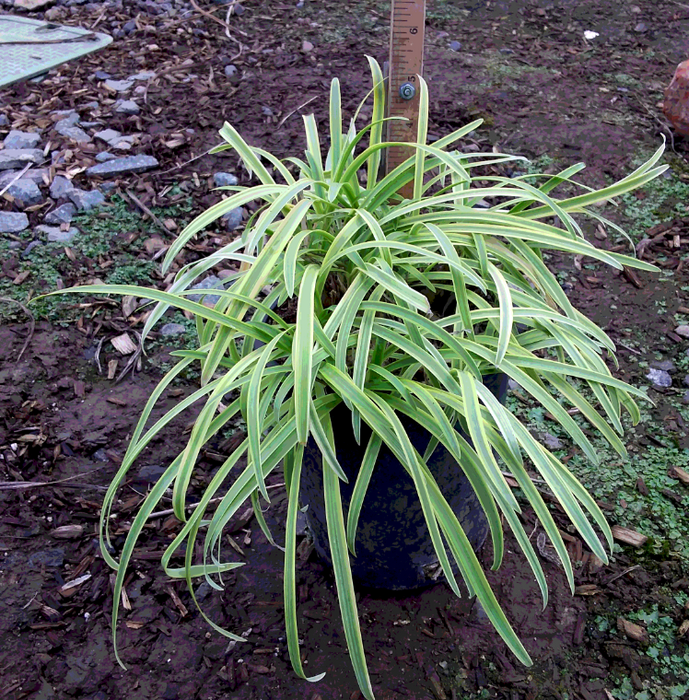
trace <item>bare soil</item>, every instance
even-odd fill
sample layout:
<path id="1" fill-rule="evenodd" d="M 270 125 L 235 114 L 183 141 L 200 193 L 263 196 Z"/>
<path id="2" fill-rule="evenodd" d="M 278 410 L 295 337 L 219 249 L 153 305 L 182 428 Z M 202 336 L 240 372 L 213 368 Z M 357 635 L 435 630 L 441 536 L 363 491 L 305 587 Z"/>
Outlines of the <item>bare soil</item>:
<path id="1" fill-rule="evenodd" d="M 303 540 L 299 570 L 300 627 L 307 673 L 328 673 L 312 686 L 294 676 L 287 657 L 282 613 L 281 552 L 269 546 L 254 519 L 235 523 L 232 536 L 246 566 L 227 576 L 224 593 L 202 586 L 196 592 L 208 617 L 249 640 L 234 646 L 208 627 L 183 586 L 166 581 L 156 559 L 175 533 L 175 522 L 164 514 L 151 522 L 126 583 L 127 600 L 119 632 L 119 647 L 127 672 L 115 663 L 110 635 L 111 573 L 99 554 L 96 531 L 103 492 L 116 470 L 144 402 L 159 379 L 165 346 L 117 385 L 98 373 L 93 357 L 102 338 L 102 367 L 115 355 L 108 342 L 118 327 L 93 321 L 67 327 L 40 320 L 32 333 L 29 321 L 0 325 L 0 677 L 0 698 L 167 699 L 336 699 L 360 697 L 347 656 L 332 577 Z M 438 136 L 481 115 L 487 124 L 475 137 L 479 145 L 536 157 L 547 154 L 565 163 L 586 160 L 589 185 L 599 185 L 627 171 L 633 158 L 654 149 L 669 131 L 657 104 L 676 64 L 689 56 L 689 10 L 679 3 L 636 0 L 535 1 L 523 3 L 462 1 L 429 3 L 426 70 L 431 90 L 431 131 Z M 227 119 L 251 142 L 282 156 L 297 155 L 303 146 L 300 105 L 326 123 L 329 79 L 341 77 L 344 110 L 352 111 L 369 87 L 364 54 L 386 59 L 388 7 L 383 3 L 309 3 L 302 13 L 293 4 L 253 0 L 232 26 L 236 41 L 227 41 L 222 28 L 202 13 L 185 23 L 159 21 L 133 8 L 107 18 L 112 25 L 137 17 L 138 30 L 101 53 L 61 68 L 44 83 L 25 83 L 0 92 L 0 100 L 11 117 L 30 104 L 38 115 L 98 99 L 100 87 L 89 77 L 98 67 L 122 77 L 141 70 L 163 71 L 191 60 L 182 71 L 149 82 L 143 114 L 108 125 L 143 134 L 139 149 L 159 156 L 161 169 L 126 183 L 147 205 L 169 203 L 166 185 L 207 180 L 213 171 L 237 169 L 237 157 L 226 154 L 189 161 L 217 142 L 216 129 Z M 661 587 L 689 592 L 687 573 L 678 559 L 658 560 L 624 573 L 638 558 L 628 549 L 600 571 L 573 536 L 570 548 L 577 562 L 577 595 L 572 597 L 557 563 L 543 561 L 552 593 L 545 612 L 525 562 L 508 540 L 506 564 L 488 578 L 536 664 L 524 669 L 509 653 L 473 600 L 455 598 L 442 583 L 420 592 L 389 596 L 360 591 L 362 630 L 376 695 L 380 700 L 477 697 L 523 700 L 542 698 L 608 700 L 611 674 L 627 674 L 638 692 L 655 671 L 641 644 L 624 638 L 612 641 L 591 622 L 600 612 L 628 610 L 659 599 Z M 553 267 L 570 272 L 572 301 L 621 344 L 639 327 L 647 341 L 644 359 L 679 359 L 688 343 L 674 334 L 673 313 L 687 300 L 680 288 L 689 284 L 685 247 L 669 256 L 676 275 L 672 286 L 647 273 L 632 280 L 601 268 L 577 270 L 571 260 L 553 259 Z M 159 470 L 181 449 L 191 414 L 149 446 L 122 492 L 114 546 L 122 544 L 129 517 Z M 687 428 L 670 401 L 679 390 L 652 391 L 661 420 L 673 421 L 678 444 L 687 446 Z M 230 437 L 203 455 L 196 494 L 233 441 Z M 647 382 L 622 345 L 618 376 L 638 385 Z M 89 26 L 99 15 L 98 5 L 79 6 L 68 21 Z M 285 504 L 278 496 L 266 515 L 278 538 Z M 204 186 L 190 185 L 199 210 L 212 200 Z M 194 389 L 190 382 L 162 401 L 161 411 Z M 672 156 L 686 167 L 687 144 L 676 139 Z M 237 66 L 242 79 L 234 86 L 223 73 L 229 62 Z M 628 439 L 641 447 L 655 438 L 640 430 Z M 56 93 L 49 81 L 69 77 L 69 88 Z M 67 539 L 55 537 L 56 527 L 75 526 Z M 586 43 L 583 30 L 599 31 L 601 37 Z M 172 133 L 180 133 L 182 144 L 170 147 Z M 458 52 L 447 47 L 454 39 L 463 44 Z"/>

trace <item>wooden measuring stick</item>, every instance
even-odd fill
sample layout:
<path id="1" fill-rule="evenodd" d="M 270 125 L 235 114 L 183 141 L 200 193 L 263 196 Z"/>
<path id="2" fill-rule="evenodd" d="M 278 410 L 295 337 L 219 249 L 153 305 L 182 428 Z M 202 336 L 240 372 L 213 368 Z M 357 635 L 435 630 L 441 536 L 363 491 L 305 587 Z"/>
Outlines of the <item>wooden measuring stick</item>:
<path id="1" fill-rule="evenodd" d="M 423 73 L 423 60 L 425 17 L 425 0 L 392 0 L 389 71 L 389 88 L 388 117 L 405 117 L 407 121 L 396 119 L 388 123 L 388 136 L 390 141 L 401 142 L 416 142 L 419 111 L 419 94 L 418 77 Z M 387 159 L 387 172 L 389 173 L 413 154 L 413 148 L 397 146 L 388 148 Z M 405 198 L 413 198 L 414 182 L 410 181 L 398 192 Z"/>

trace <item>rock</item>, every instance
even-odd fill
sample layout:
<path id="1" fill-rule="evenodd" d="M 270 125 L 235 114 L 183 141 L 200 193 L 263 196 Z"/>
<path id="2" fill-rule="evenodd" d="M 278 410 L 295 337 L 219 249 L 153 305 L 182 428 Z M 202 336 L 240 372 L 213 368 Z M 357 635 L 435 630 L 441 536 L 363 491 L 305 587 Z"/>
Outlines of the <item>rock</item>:
<path id="1" fill-rule="evenodd" d="M 64 177 L 58 175 L 53 180 L 50 186 L 50 196 L 54 199 L 58 200 L 69 196 L 70 192 L 74 190 L 75 188 L 71 181 Z"/>
<path id="2" fill-rule="evenodd" d="M 111 78 L 111 74 L 101 70 L 97 70 L 93 75 L 98 80 L 106 80 Z"/>
<path id="3" fill-rule="evenodd" d="M 689 338 L 689 325 L 681 325 L 675 328 L 675 333 L 685 338 Z"/>
<path id="4" fill-rule="evenodd" d="M 161 327 L 160 331 L 161 335 L 168 337 L 169 336 L 174 336 L 182 334 L 186 332 L 186 329 L 184 325 L 177 323 L 167 323 Z"/>
<path id="5" fill-rule="evenodd" d="M 79 116 L 78 112 L 74 109 L 69 109 L 67 110 L 56 110 L 50 113 L 52 117 L 53 116 L 58 117 L 61 119 L 71 119 L 71 125 L 76 125 L 79 121 Z"/>
<path id="6" fill-rule="evenodd" d="M 634 28 L 634 32 L 639 33 L 645 33 L 648 29 L 647 25 L 643 22 L 639 22 Z"/>
<path id="7" fill-rule="evenodd" d="M 238 180 L 236 176 L 232 174 L 224 172 L 218 172 L 213 175 L 213 179 L 215 187 L 235 186 L 238 184 Z"/>
<path id="8" fill-rule="evenodd" d="M 663 370 L 671 374 L 676 372 L 676 368 L 674 362 L 670 360 L 663 360 L 661 361 L 657 361 L 651 362 L 650 366 L 656 369 Z"/>
<path id="9" fill-rule="evenodd" d="M 122 80 L 116 80 L 108 79 L 104 81 L 105 87 L 110 90 L 114 92 L 125 92 L 131 89 L 134 83 L 134 79 Z"/>
<path id="10" fill-rule="evenodd" d="M 106 162 L 110 160 L 112 160 L 117 157 L 116 156 L 108 151 L 104 151 L 96 155 L 96 160 L 99 162 Z"/>
<path id="11" fill-rule="evenodd" d="M 86 174 L 91 177 L 99 177 L 124 174 L 129 173 L 137 173 L 149 170 L 158 166 L 158 162 L 154 157 L 146 155 L 137 155 L 117 158 L 91 167 L 86 170 Z"/>
<path id="12" fill-rule="evenodd" d="M 654 386 L 666 388 L 672 386 L 672 379 L 668 371 L 652 368 L 651 367 L 646 375 L 646 377 Z"/>
<path id="13" fill-rule="evenodd" d="M 298 509 L 296 521 L 296 532 L 297 536 L 301 536 L 305 535 L 308 529 L 308 524 L 305 513 Z"/>
<path id="14" fill-rule="evenodd" d="M 42 203 L 43 197 L 37 185 L 31 179 L 21 178 L 8 187 L 7 192 L 16 200 L 21 201 L 21 208 L 25 208 Z"/>
<path id="15" fill-rule="evenodd" d="M 98 139 L 110 144 L 119 140 L 122 136 L 121 132 L 113 129 L 104 129 L 106 130 L 99 131 L 94 134 L 94 138 Z"/>
<path id="16" fill-rule="evenodd" d="M 59 131 L 60 134 L 78 143 L 89 143 L 91 140 L 91 138 L 82 128 L 74 126 L 76 127 L 67 127 Z"/>
<path id="17" fill-rule="evenodd" d="M 0 170 L 15 170 L 23 168 L 28 163 L 39 164 L 45 159 L 42 150 L 38 149 L 4 149 L 0 151 Z"/>
<path id="18" fill-rule="evenodd" d="M 157 74 L 152 71 L 143 71 L 136 74 L 129 76 L 128 80 L 135 81 L 146 81 L 155 78 Z"/>
<path id="19" fill-rule="evenodd" d="M 26 247 L 22 253 L 22 258 L 27 259 L 30 255 L 32 250 L 37 247 L 43 247 L 43 242 L 36 240 L 32 240 Z"/>
<path id="20" fill-rule="evenodd" d="M 133 144 L 135 136 L 123 136 L 118 139 L 108 144 L 113 148 L 120 150 L 130 150 Z"/>
<path id="21" fill-rule="evenodd" d="M 93 453 L 92 457 L 96 460 L 103 463 L 109 463 L 110 459 L 104 449 L 100 448 Z"/>
<path id="22" fill-rule="evenodd" d="M 67 203 L 58 207 L 54 210 L 46 215 L 44 221 L 48 224 L 53 224 L 58 225 L 64 223 L 70 223 L 76 211 L 76 207 L 71 203 Z"/>
<path id="23" fill-rule="evenodd" d="M 540 434 L 540 438 L 542 443 L 550 450 L 555 450 L 562 449 L 563 445 L 561 441 L 555 436 L 547 432 Z"/>
<path id="24" fill-rule="evenodd" d="M 62 129 L 73 127 L 77 125 L 80 121 L 80 117 L 76 110 L 68 110 L 64 111 L 60 111 L 52 113 L 53 115 L 63 117 L 55 123 L 54 127 L 58 132 Z"/>
<path id="25" fill-rule="evenodd" d="M 53 7 L 46 10 L 44 16 L 45 20 L 51 22 L 55 22 L 63 18 L 66 14 L 68 8 L 60 7 Z"/>
<path id="26" fill-rule="evenodd" d="M 663 111 L 667 119 L 670 121 L 677 133 L 685 137 L 689 137 L 689 59 L 678 65 L 672 80 L 664 93 Z"/>
<path id="27" fill-rule="evenodd" d="M 39 10 L 56 1 L 54 0 L 14 0 L 14 8 L 22 9 L 28 12 L 33 11 Z"/>
<path id="28" fill-rule="evenodd" d="M 28 564 L 29 568 L 40 570 L 42 567 L 51 568 L 57 568 L 61 567 L 64 561 L 65 551 L 62 547 L 53 549 L 36 552 L 28 557 Z"/>
<path id="29" fill-rule="evenodd" d="M 263 106 L 262 109 L 262 114 L 269 117 L 274 116 L 273 110 L 269 107 L 267 106 Z"/>
<path id="30" fill-rule="evenodd" d="M 307 53 L 313 50 L 314 46 L 312 43 L 307 40 L 304 40 L 302 44 L 302 52 Z"/>
<path id="31" fill-rule="evenodd" d="M 75 227 L 70 227 L 68 231 L 63 231 L 60 227 L 43 225 L 40 225 L 35 228 L 35 232 L 46 235 L 49 242 L 66 243 L 70 242 L 80 231 Z"/>
<path id="32" fill-rule="evenodd" d="M 9 124 L 9 120 L 6 114 L 0 114 L 0 127 L 4 127 L 8 125 Z"/>
<path id="33" fill-rule="evenodd" d="M 220 279 L 213 275 L 211 275 L 198 283 L 191 289 L 200 290 L 206 290 L 216 288 L 222 288 L 222 284 Z M 196 302 L 202 302 L 207 305 L 214 305 L 220 299 L 220 295 L 213 295 L 193 294 L 186 297 L 189 299 Z"/>
<path id="34" fill-rule="evenodd" d="M 225 66 L 224 70 L 226 77 L 231 78 L 239 77 L 238 76 L 238 70 L 236 66 L 232 64 L 228 64 L 230 65 Z"/>
<path id="35" fill-rule="evenodd" d="M 15 233 L 20 232 L 28 228 L 29 224 L 27 215 L 23 213 L 7 212 L 0 212 L 0 233 Z"/>
<path id="36" fill-rule="evenodd" d="M 70 199 L 77 208 L 78 211 L 87 211 L 100 206 L 105 203 L 105 196 L 98 190 L 87 191 L 74 188 L 68 195 Z"/>
<path id="37" fill-rule="evenodd" d="M 456 52 L 460 51 L 462 44 L 458 41 L 452 41 L 449 45 L 449 49 L 454 52 Z"/>
<path id="38" fill-rule="evenodd" d="M 223 216 L 223 220 L 226 226 L 229 231 L 233 231 L 241 225 L 243 217 L 243 211 L 241 207 L 239 207 L 232 210 Z"/>
<path id="39" fill-rule="evenodd" d="M 4 140 L 3 144 L 5 149 L 32 149 L 37 147 L 41 140 L 41 136 L 39 134 L 31 132 L 25 132 L 17 130 L 11 130 Z"/>
<path id="40" fill-rule="evenodd" d="M 151 465 L 144 465 L 139 469 L 135 478 L 135 482 L 146 484 L 155 484 L 165 472 L 167 467 L 160 465 L 153 464 Z"/>
<path id="41" fill-rule="evenodd" d="M 128 115 L 135 115 L 140 113 L 140 109 L 137 103 L 132 100 L 118 100 L 115 105 L 115 112 Z"/>
<path id="42" fill-rule="evenodd" d="M 78 143 L 87 143 L 91 141 L 91 137 L 81 128 L 76 125 L 80 122 L 79 114 L 73 111 L 64 118 L 55 123 L 54 130 L 61 135 L 66 137 Z"/>
<path id="43" fill-rule="evenodd" d="M 43 176 L 48 174 L 48 170 L 45 168 L 29 168 L 20 178 L 30 180 L 38 185 L 44 184 L 44 180 Z M 1 189 L 13 182 L 17 176 L 18 173 L 11 171 L 5 171 L 0 177 L 0 189 Z"/>
<path id="44" fill-rule="evenodd" d="M 200 603 L 207 598 L 211 594 L 213 590 L 211 586 L 204 580 L 198 587 L 195 592 L 196 598 Z"/>

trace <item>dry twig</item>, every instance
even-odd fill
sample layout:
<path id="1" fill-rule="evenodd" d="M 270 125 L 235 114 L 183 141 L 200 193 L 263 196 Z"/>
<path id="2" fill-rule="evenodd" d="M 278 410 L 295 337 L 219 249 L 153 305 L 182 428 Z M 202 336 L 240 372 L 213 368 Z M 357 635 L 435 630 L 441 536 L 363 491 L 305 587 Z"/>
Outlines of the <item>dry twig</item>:
<path id="1" fill-rule="evenodd" d="M 27 163 L 22 170 L 19 171 L 7 184 L 0 192 L 0 196 L 4 195 L 11 186 L 17 181 L 22 178 L 27 171 L 32 167 L 32 163 Z"/>
<path id="2" fill-rule="evenodd" d="M 158 226 L 162 230 L 167 234 L 169 234 L 169 231 L 153 212 L 144 204 L 129 190 L 125 190 L 125 195 Z"/>

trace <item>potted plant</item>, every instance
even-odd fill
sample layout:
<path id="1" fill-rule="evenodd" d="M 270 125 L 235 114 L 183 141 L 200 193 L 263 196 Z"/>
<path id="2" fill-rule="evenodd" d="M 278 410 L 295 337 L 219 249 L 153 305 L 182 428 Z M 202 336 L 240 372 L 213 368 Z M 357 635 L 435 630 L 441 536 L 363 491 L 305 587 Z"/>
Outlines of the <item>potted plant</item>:
<path id="1" fill-rule="evenodd" d="M 184 246 L 209 224 L 236 207 L 261 201 L 241 237 L 213 254 L 180 270 L 168 292 L 129 286 L 80 286 L 79 292 L 134 295 L 157 303 L 144 328 L 144 338 L 170 306 L 190 312 L 196 320 L 198 348 L 176 352 L 180 362 L 164 377 L 146 405 L 119 470 L 107 492 L 101 516 L 102 557 L 117 571 L 112 618 L 114 636 L 125 572 L 144 524 L 163 494 L 171 488 L 174 512 L 184 526 L 161 558 L 166 574 L 188 582 L 201 576 L 218 589 L 218 575 L 241 564 L 221 560 L 217 554 L 223 527 L 248 499 L 269 538 L 258 499 L 269 499 L 265 478 L 282 465 L 288 497 L 285 544 L 284 601 L 288 648 L 295 672 L 306 679 L 299 652 L 295 590 L 296 520 L 302 500 L 302 474 L 316 465 L 321 477 L 315 489 L 325 515 L 323 552 L 331 557 L 346 637 L 358 685 L 366 698 L 373 698 L 359 625 L 351 565 L 359 555 L 357 534 L 372 475 L 384 450 L 413 487 L 435 558 L 450 587 L 459 595 L 459 578 L 479 601 L 502 638 L 524 665 L 532 661 L 499 606 L 473 549 L 483 537 L 469 537 L 429 465 L 436 450 L 442 448 L 473 494 L 493 544 L 493 569 L 500 566 L 504 550 L 501 517 L 507 522 L 529 562 L 546 604 L 548 588 L 538 559 L 517 515 L 521 508 L 503 474 L 512 474 L 558 554 L 573 589 L 573 571 L 562 538 L 526 468 L 539 472 L 591 551 L 606 562 L 606 551 L 591 520 L 612 548 L 612 533 L 596 503 L 567 468 L 510 413 L 487 384 L 508 376 L 553 416 L 578 447 L 595 462 L 595 449 L 567 408 L 573 408 L 622 455 L 622 408 L 636 423 L 640 415 L 633 398 L 646 395 L 612 376 L 601 353 L 614 357 L 611 339 L 574 308 L 542 258 L 544 249 L 586 256 L 618 268 L 655 269 L 636 259 L 598 249 L 586 241 L 574 214 L 587 214 L 611 226 L 593 207 L 646 184 L 666 168 L 657 164 L 663 149 L 630 175 L 609 187 L 559 199 L 550 194 L 561 183 L 572 185 L 581 163 L 552 176 L 502 177 L 485 173 L 485 168 L 514 158 L 503 154 L 463 153 L 454 146 L 481 123 L 475 122 L 428 145 L 428 92 L 419 78 L 420 120 L 411 158 L 385 176 L 380 174 L 381 157 L 391 144 L 384 141 L 385 92 L 379 64 L 369 58 L 373 81 L 371 120 L 359 129 L 356 116 L 343 128 L 338 80 L 331 83 L 329 144 L 325 160 L 314 115 L 305 117 L 306 158 L 281 160 L 249 144 L 227 123 L 220 132 L 227 143 L 215 150 L 234 149 L 261 185 L 229 188 L 231 195 L 196 218 L 171 245 L 163 266 L 167 271 Z M 107 530 L 117 489 L 142 449 L 175 417 L 201 399 L 205 400 L 184 450 L 172 462 L 141 505 L 118 557 L 113 556 Z M 195 509 L 187 514 L 185 497 L 200 449 L 227 424 L 242 417 L 246 424 L 246 439 L 221 465 Z M 193 363 L 201 363 L 201 387 L 147 429 L 153 407 L 177 375 Z M 237 267 L 214 293 L 220 298 L 212 308 L 190 300 L 194 283 L 214 266 L 231 261 Z M 358 451 L 362 463 L 347 475 L 342 466 L 349 448 Z M 185 565 L 174 569 L 170 557 L 186 543 Z M 193 561 L 194 543 L 203 528 L 203 561 Z M 296 319 L 277 312 L 287 301 L 296 299 Z M 413 179 L 413 198 L 404 199 L 396 193 Z M 233 470 L 240 471 L 228 490 L 219 490 Z M 235 640 L 243 639 L 209 621 L 219 632 Z M 348 500 L 343 506 L 341 490 L 347 482 Z M 336 436 L 344 424 L 345 446 Z M 303 458 L 315 446 L 319 457 Z"/>

